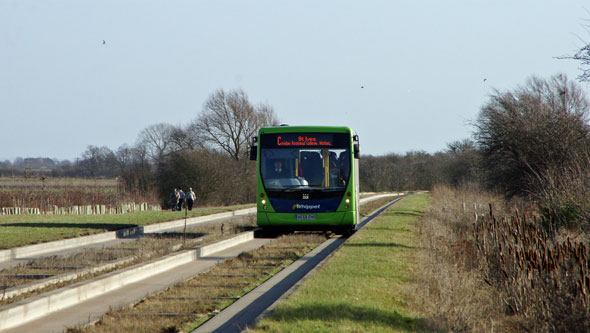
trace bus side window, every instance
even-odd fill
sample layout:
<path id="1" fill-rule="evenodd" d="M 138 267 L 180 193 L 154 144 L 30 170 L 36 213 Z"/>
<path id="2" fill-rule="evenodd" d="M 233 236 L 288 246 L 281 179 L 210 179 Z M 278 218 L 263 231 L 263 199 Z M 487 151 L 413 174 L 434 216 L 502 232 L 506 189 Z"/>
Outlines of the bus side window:
<path id="1" fill-rule="evenodd" d="M 349 152 L 345 151 L 340 153 L 339 158 L 339 165 L 341 172 L 340 178 L 343 186 L 346 182 L 346 178 L 347 180 L 350 175 L 350 165 Z"/>
<path id="2" fill-rule="evenodd" d="M 334 186 L 339 185 L 338 178 L 339 178 L 340 170 L 338 163 L 338 158 L 336 153 L 334 152 L 330 152 L 329 155 L 329 186 Z"/>

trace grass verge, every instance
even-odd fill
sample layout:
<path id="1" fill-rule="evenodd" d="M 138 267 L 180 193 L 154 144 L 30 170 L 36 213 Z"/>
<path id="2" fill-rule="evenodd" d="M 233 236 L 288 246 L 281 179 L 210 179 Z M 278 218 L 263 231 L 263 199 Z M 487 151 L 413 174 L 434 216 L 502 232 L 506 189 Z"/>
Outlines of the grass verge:
<path id="1" fill-rule="evenodd" d="M 286 301 L 278 306 L 269 316 L 261 321 L 252 332 L 303 332 L 316 331 L 361 332 L 425 331 L 424 321 L 420 316 L 421 310 L 411 291 L 415 288 L 416 262 L 419 242 L 417 224 L 429 204 L 429 194 L 420 194 L 407 197 L 390 208 L 374 221 L 350 238 L 341 249 L 337 252 Z"/>

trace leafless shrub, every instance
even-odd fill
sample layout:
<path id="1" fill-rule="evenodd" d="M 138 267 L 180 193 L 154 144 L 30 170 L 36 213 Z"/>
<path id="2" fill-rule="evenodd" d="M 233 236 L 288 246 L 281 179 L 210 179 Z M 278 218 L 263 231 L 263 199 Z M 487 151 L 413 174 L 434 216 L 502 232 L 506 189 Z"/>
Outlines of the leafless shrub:
<path id="1" fill-rule="evenodd" d="M 534 175 L 531 184 L 531 195 L 538 203 L 545 216 L 559 226 L 564 226 L 568 228 L 578 227 L 587 230 L 590 226 L 590 154 L 586 152 L 573 155 L 566 163 L 558 165 L 552 165 Z"/>
<path id="2" fill-rule="evenodd" d="M 255 164 L 248 160 L 237 160 L 218 152 L 208 150 L 192 151 L 187 150 L 180 152 L 173 153 L 162 159 L 158 165 L 157 181 L 162 204 L 167 204 L 170 193 L 174 188 L 180 186 L 184 188 L 192 187 L 197 195 L 196 205 L 225 205 L 254 202 L 256 186 Z"/>
<path id="3" fill-rule="evenodd" d="M 488 185 L 493 188 L 502 190 L 508 196 L 528 194 L 530 175 L 544 171 L 547 167 L 563 165 L 573 154 L 587 151 L 589 146 L 589 136 L 588 115 L 590 108 L 589 102 L 580 86 L 571 81 L 564 75 L 556 75 L 547 80 L 535 77 L 530 78 L 525 85 L 513 91 L 495 92 L 488 103 L 484 105 L 475 124 L 476 130 L 475 136 L 482 156 L 483 166 L 487 173 Z"/>

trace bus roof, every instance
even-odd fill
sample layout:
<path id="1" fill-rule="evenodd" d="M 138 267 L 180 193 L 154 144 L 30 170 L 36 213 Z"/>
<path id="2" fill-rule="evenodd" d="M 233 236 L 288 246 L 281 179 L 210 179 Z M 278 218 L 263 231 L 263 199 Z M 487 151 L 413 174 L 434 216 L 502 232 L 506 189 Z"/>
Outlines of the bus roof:
<path id="1" fill-rule="evenodd" d="M 274 127 L 264 127 L 259 130 L 259 135 L 264 134 L 289 133 L 347 133 L 354 134 L 354 131 L 350 127 L 344 126 L 276 126 Z"/>

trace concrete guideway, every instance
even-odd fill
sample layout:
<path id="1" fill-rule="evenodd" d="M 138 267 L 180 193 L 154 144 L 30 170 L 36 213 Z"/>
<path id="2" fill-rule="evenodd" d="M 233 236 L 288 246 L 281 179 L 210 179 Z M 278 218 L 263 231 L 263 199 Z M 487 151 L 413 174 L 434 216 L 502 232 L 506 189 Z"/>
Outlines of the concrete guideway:
<path id="1" fill-rule="evenodd" d="M 54 319 L 62 325 L 56 330 L 62 332 L 67 326 L 88 322 L 88 318 L 94 316 L 102 316 L 113 304 L 109 300 L 105 305 L 108 309 L 99 315 L 95 312 L 89 312 L 82 310 L 87 306 L 95 309 L 97 301 L 92 299 L 99 297 L 104 300 L 105 295 L 115 293 L 122 294 L 118 297 L 124 300 L 123 305 L 132 304 L 139 300 L 146 295 L 162 290 L 174 283 L 194 276 L 204 270 L 198 270 L 190 275 L 178 275 L 179 266 L 192 265 L 201 266 L 209 268 L 216 264 L 221 259 L 236 256 L 245 250 L 241 247 L 233 252 L 223 253 L 225 251 L 236 247 L 241 244 L 248 243 L 257 244 L 257 248 L 271 240 L 254 239 L 254 232 L 246 232 L 230 239 L 195 249 L 187 250 L 177 254 L 169 255 L 147 263 L 140 264 L 100 276 L 93 279 L 35 296 L 23 300 L 0 308 L 0 331 L 11 328 L 16 328 L 15 332 L 30 332 L 29 327 L 18 327 L 31 321 L 30 328 L 42 327 L 42 332 L 48 332 L 46 315 L 68 309 L 77 314 L 78 321 L 64 323 L 62 318 L 58 317 Z M 167 276 L 179 281 L 170 282 L 170 278 L 165 278 L 166 283 L 158 282 L 161 289 L 149 288 L 154 282 L 145 282 L 157 276 L 163 277 Z M 132 288 L 133 284 L 145 284 L 148 288 L 143 288 L 138 299 L 130 296 L 121 296 L 127 294 L 131 289 L 132 295 L 137 295 L 138 291 Z M 212 253 L 217 258 L 212 265 L 202 265 L 202 261 L 210 262 Z M 71 313 L 65 318 L 72 318 Z M 35 326 L 36 319 L 41 319 Z M 125 292 L 119 292 L 123 287 Z M 169 273 L 173 268 L 174 274 Z"/>
<path id="2" fill-rule="evenodd" d="M 192 333 L 207 333 L 212 332 L 237 333 L 256 323 L 259 318 L 266 316 L 283 300 L 287 298 L 305 279 L 324 263 L 331 254 L 343 245 L 347 238 L 341 237 L 329 239 L 304 256 L 285 268 L 268 280 L 238 300 L 196 329 Z M 362 220 L 359 224 L 359 228 L 363 227 L 389 207 L 401 199 L 401 197 L 381 207 Z M 396 196 L 394 195 L 387 195 L 380 198 Z"/>
<path id="3" fill-rule="evenodd" d="M 360 203 L 363 204 L 376 200 L 385 198 L 392 197 L 402 196 L 406 193 L 383 193 L 379 194 L 374 194 L 368 197 L 364 197 L 360 199 Z"/>
<path id="4" fill-rule="evenodd" d="M 4 250 L 0 250 L 0 268 L 18 265 L 20 260 L 32 258 L 40 256 L 52 255 L 62 251 L 85 247 L 109 242 L 124 238 L 128 238 L 147 233 L 157 233 L 184 227 L 185 219 L 178 220 L 137 227 L 87 236 L 72 238 L 44 243 L 31 245 Z M 250 215 L 256 213 L 256 207 L 233 211 L 196 217 L 186 219 L 186 225 L 191 226 L 202 223 L 215 221 L 232 217 Z M 360 199 L 361 204 L 387 197 L 404 195 L 401 193 L 373 194 L 369 197 L 365 197 Z M 11 261 L 13 263 L 5 263 Z"/>
<path id="5" fill-rule="evenodd" d="M 72 313 L 54 319 L 63 324 L 54 331 L 62 331 L 66 325 L 71 326 L 75 323 L 87 323 L 89 318 L 93 316 L 101 316 L 112 306 L 117 305 L 109 301 L 104 305 L 108 309 L 99 314 L 94 312 L 85 312 L 79 311 L 84 302 L 94 298 L 93 304 L 99 302 L 107 294 L 115 293 L 122 288 L 128 291 L 130 285 L 146 281 L 156 274 L 173 277 L 178 277 L 178 267 L 185 265 L 194 265 L 214 253 L 220 253 L 245 242 L 257 243 L 262 240 L 253 240 L 253 234 L 245 233 L 237 237 L 228 240 L 158 259 L 146 264 L 141 264 L 111 273 L 67 287 L 40 295 L 0 308 L 0 330 L 18 326 L 30 322 L 34 323 L 39 321 L 34 319 L 42 317 L 43 327 L 43 332 L 49 331 L 46 325 L 48 313 L 56 313 L 51 317 L 63 312 L 68 313 L 68 309 L 76 305 L 74 312 L 78 313 L 77 320 L 72 319 Z M 195 218 L 187 219 L 187 225 L 192 225 L 240 215 L 249 215 L 256 211 L 256 207 L 237 211 L 217 214 Z M 179 228 L 184 226 L 184 219 L 145 227 L 151 227 L 149 232 L 155 232 Z M 361 199 L 361 204 L 383 198 L 403 195 L 403 193 L 391 193 L 371 196 Z M 123 304 L 131 304 L 142 298 L 118 297 L 124 299 Z M 143 296 L 160 291 L 152 288 L 144 291 Z M 30 331 L 21 326 L 16 331 Z M 174 268 L 174 274 L 165 273 Z M 169 285 L 175 283 L 170 281 L 163 289 Z M 77 240 L 77 244 L 84 243 Z M 200 271 L 191 276 L 197 275 Z M 35 328 L 34 324 L 30 328 Z"/>
<path id="6" fill-rule="evenodd" d="M 5 250 L 0 250 L 0 263 L 15 261 L 17 265 L 19 260 L 40 256 L 51 255 L 63 251 L 78 248 L 114 241 L 123 238 L 128 238 L 141 235 L 147 233 L 155 233 L 184 227 L 185 219 L 154 224 L 92 235 L 61 240 L 9 249 Z M 186 226 L 192 226 L 198 224 L 239 216 L 251 215 L 256 213 L 256 207 L 233 211 L 196 217 L 186 219 Z M 10 266 L 9 263 L 4 266 Z"/>
<path id="7" fill-rule="evenodd" d="M 196 329 L 192 333 L 219 332 L 240 332 L 253 322 L 253 320 L 265 312 L 270 307 L 282 300 L 285 294 L 288 293 L 293 286 L 304 278 L 310 271 L 328 257 L 328 255 L 339 248 L 347 239 L 343 237 L 329 239 L 304 256 L 285 268 L 261 285 L 257 287 Z"/>

